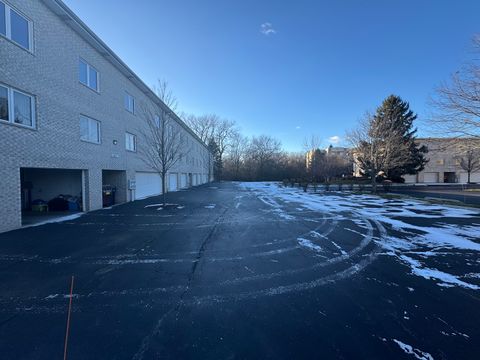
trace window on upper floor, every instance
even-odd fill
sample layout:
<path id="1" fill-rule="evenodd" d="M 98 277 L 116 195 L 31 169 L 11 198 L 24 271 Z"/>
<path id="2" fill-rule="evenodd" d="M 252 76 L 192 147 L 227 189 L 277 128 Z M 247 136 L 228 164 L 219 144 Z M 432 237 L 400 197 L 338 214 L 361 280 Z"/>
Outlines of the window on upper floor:
<path id="1" fill-rule="evenodd" d="M 99 144 L 101 139 L 100 130 L 100 122 L 91 118 L 81 115 L 80 118 L 80 140 Z"/>
<path id="2" fill-rule="evenodd" d="M 0 86 L 0 120 L 6 122 L 33 128 L 35 125 L 35 104 L 34 97 L 18 90 L 1 85 Z"/>
<path id="3" fill-rule="evenodd" d="M 126 150 L 135 152 L 137 148 L 137 143 L 136 136 L 133 134 L 127 132 L 126 135 Z"/>
<path id="4" fill-rule="evenodd" d="M 126 110 L 133 114 L 134 114 L 135 110 L 135 100 L 133 96 L 126 92 L 125 91 L 124 102 L 124 106 Z"/>
<path id="5" fill-rule="evenodd" d="M 99 74 L 97 70 L 83 59 L 79 59 L 79 81 L 86 86 L 98 92 L 99 90 Z"/>
<path id="6" fill-rule="evenodd" d="M 0 34 L 11 40 L 22 47 L 30 51 L 32 50 L 32 22 L 18 12 L 2 1 L 0 1 Z"/>

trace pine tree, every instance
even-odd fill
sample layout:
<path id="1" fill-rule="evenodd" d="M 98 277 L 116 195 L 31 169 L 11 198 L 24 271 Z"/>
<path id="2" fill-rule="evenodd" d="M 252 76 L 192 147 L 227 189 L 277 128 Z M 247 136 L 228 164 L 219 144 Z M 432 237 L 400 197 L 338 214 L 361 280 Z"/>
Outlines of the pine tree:
<path id="1" fill-rule="evenodd" d="M 210 139 L 208 146 L 209 151 L 213 154 L 213 172 L 215 180 L 220 180 L 222 174 L 223 164 L 221 155 L 219 147 L 215 141 L 216 140 Z"/>
<path id="2" fill-rule="evenodd" d="M 387 179 L 395 181 L 402 181 L 402 175 L 409 174 L 415 174 L 422 170 L 427 162 L 424 156 L 428 151 L 425 146 L 420 146 L 415 142 L 417 129 L 413 126 L 417 116 L 410 108 L 408 102 L 404 101 L 398 96 L 394 95 L 390 95 L 383 102 L 374 115 L 374 121 L 377 132 L 387 134 L 385 133 L 395 134 L 399 136 L 403 142 L 403 147 L 407 153 L 404 161 L 400 163 L 396 162 L 383 170 Z"/>

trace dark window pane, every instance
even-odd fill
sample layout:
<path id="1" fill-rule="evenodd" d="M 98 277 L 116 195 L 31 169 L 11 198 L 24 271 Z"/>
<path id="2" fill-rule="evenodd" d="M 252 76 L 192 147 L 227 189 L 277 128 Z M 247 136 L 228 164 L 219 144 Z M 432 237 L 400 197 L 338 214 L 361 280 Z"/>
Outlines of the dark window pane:
<path id="1" fill-rule="evenodd" d="M 16 42 L 25 48 L 29 50 L 29 25 L 27 20 L 13 10 L 10 11 L 11 15 L 10 19 L 11 21 L 11 38 Z"/>
<path id="2" fill-rule="evenodd" d="M 88 85 L 88 80 L 87 76 L 88 72 L 87 64 L 80 60 L 79 65 L 79 81 L 82 83 L 86 85 Z"/>
<path id="3" fill-rule="evenodd" d="M 14 91 L 14 97 L 13 101 L 14 105 L 14 122 L 18 124 L 29 126 L 33 126 L 31 99 L 30 97 L 18 92 Z"/>
<path id="4" fill-rule="evenodd" d="M 90 67 L 90 80 L 89 78 L 90 83 L 89 85 L 92 89 L 97 90 L 98 90 L 97 77 L 97 71 L 94 69 Z"/>
<path id="5" fill-rule="evenodd" d="M 0 34 L 6 35 L 6 30 L 5 13 L 5 6 L 4 4 L 0 2 Z"/>
<path id="6" fill-rule="evenodd" d="M 9 121 L 8 106 L 8 89 L 0 86 L 0 119 L 2 120 Z"/>

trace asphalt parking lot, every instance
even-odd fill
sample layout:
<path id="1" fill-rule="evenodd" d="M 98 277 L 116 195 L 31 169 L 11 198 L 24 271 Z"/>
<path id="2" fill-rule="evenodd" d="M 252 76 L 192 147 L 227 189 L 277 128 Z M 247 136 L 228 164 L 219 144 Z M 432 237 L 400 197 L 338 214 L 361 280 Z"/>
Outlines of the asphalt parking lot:
<path id="1" fill-rule="evenodd" d="M 77 219 L 18 230 L 0 235 L 0 359 L 62 359 L 69 297 L 70 277 L 75 276 L 68 359 L 364 359 L 477 359 L 480 352 L 480 215 L 478 210 L 431 205 L 415 200 L 384 199 L 372 196 L 340 193 L 303 194 L 299 189 L 280 188 L 275 184 L 217 183 L 169 194 L 168 202 L 179 205 L 166 210 L 159 210 L 160 198 L 151 198 L 85 214 Z"/>

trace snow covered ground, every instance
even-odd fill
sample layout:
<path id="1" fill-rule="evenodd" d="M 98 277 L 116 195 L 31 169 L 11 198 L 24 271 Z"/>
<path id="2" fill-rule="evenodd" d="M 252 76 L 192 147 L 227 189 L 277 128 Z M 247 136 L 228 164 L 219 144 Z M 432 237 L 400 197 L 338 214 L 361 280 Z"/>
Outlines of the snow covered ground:
<path id="1" fill-rule="evenodd" d="M 252 192 L 263 202 L 273 208 L 273 212 L 287 221 L 296 219 L 293 215 L 288 213 L 291 205 L 295 204 L 296 216 L 303 209 L 326 214 L 335 221 L 350 220 L 361 226 L 365 218 L 386 230 L 383 235 L 375 237 L 376 242 L 383 250 L 382 255 L 394 257 L 400 262 L 409 268 L 410 274 L 432 280 L 441 287 L 453 287 L 457 286 L 473 290 L 480 290 L 480 272 L 457 273 L 455 265 L 444 261 L 445 255 L 456 255 L 456 261 L 461 261 L 477 270 L 480 264 L 480 212 L 474 209 L 432 204 L 406 198 L 385 198 L 378 196 L 345 192 L 321 192 L 316 194 L 306 193 L 297 188 L 285 188 L 276 183 L 240 183 L 241 188 Z M 299 244 L 318 253 L 321 249 L 321 244 L 315 243 L 308 239 L 298 238 Z M 342 244 L 334 244 L 340 248 Z"/>

